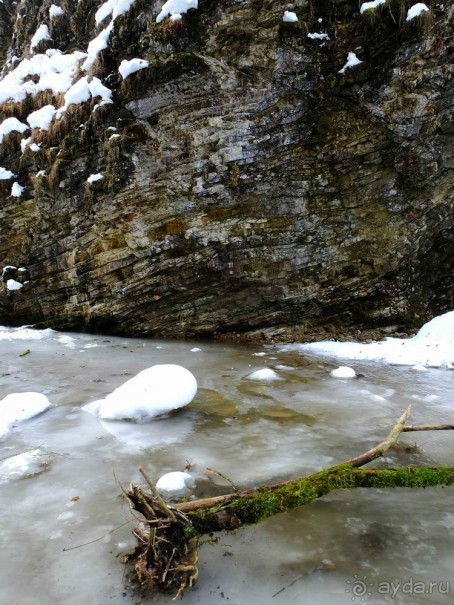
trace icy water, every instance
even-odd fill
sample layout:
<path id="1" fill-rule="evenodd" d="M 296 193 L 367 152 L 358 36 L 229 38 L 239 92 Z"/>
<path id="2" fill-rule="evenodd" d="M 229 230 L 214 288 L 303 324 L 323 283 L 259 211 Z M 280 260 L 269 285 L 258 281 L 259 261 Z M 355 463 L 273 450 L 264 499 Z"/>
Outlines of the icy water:
<path id="1" fill-rule="evenodd" d="M 86 605 L 131 605 L 141 603 L 171 603 L 171 596 L 155 595 L 141 598 L 126 588 L 120 554 L 133 546 L 131 513 L 121 497 L 118 485 L 141 480 L 136 468 L 142 464 L 155 479 L 166 472 L 183 469 L 189 460 L 196 478 L 197 497 L 232 491 L 219 477 L 203 473 L 208 466 L 222 472 L 243 488 L 306 474 L 342 461 L 375 445 L 383 438 L 408 404 L 413 403 L 412 423 L 452 422 L 454 371 L 433 369 L 423 373 L 379 363 L 349 362 L 362 377 L 352 380 L 338 380 L 328 374 L 340 361 L 280 351 L 279 347 L 234 346 L 207 342 L 174 342 L 53 333 L 40 340 L 0 340 L 0 399 L 11 392 L 38 391 L 45 393 L 55 407 L 15 428 L 0 440 L 1 460 L 38 447 L 47 452 L 50 461 L 45 471 L 27 478 L 0 483 L 0 537 L 0 605 Z M 329 604 L 360 603 L 445 604 L 453 602 L 454 586 L 453 488 L 421 490 L 345 490 L 251 528 L 220 536 L 218 543 L 203 545 L 200 552 L 200 573 L 198 586 L 183 597 L 187 605 Z M 80 409 L 82 405 L 106 395 L 137 372 L 156 363 L 179 363 L 194 372 L 200 389 L 193 403 L 166 418 L 142 425 L 102 421 Z M 449 432 L 406 434 L 382 465 L 454 464 L 454 436 Z M 255 382 L 246 377 L 260 368 L 273 368 L 282 380 L 267 383 Z"/>

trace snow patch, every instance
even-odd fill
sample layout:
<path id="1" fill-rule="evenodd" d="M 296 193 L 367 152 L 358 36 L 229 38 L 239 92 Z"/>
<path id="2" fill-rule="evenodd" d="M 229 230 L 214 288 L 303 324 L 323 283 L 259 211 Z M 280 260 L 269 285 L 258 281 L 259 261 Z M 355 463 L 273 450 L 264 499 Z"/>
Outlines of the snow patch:
<path id="1" fill-rule="evenodd" d="M 116 389 L 104 399 L 96 401 L 84 406 L 83 410 L 100 415 L 101 419 L 118 420 L 127 419 L 142 422 L 184 406 L 191 402 L 197 391 L 197 381 L 191 372 L 183 367 L 171 364 L 153 366 L 143 371 Z"/>
<path id="2" fill-rule="evenodd" d="M 25 189 L 25 187 L 20 185 L 19 183 L 15 182 L 12 187 L 10 196 L 13 197 L 21 197 L 23 192 Z"/>
<path id="3" fill-rule="evenodd" d="M 166 474 L 159 478 L 156 484 L 156 487 L 161 494 L 166 498 L 175 497 L 179 497 L 190 491 L 194 486 L 194 481 L 191 475 L 185 472 L 174 471 Z"/>
<path id="4" fill-rule="evenodd" d="M 86 71 L 90 70 L 95 62 L 99 53 L 107 47 L 109 43 L 110 35 L 113 30 L 114 24 L 114 20 L 112 19 L 111 23 L 104 29 L 92 40 L 90 42 L 87 48 L 87 57 L 82 65 L 82 69 Z"/>
<path id="5" fill-rule="evenodd" d="M 289 11 L 285 11 L 283 17 L 283 22 L 290 22 L 295 23 L 293 22 L 298 22 L 298 18 L 296 14 L 296 13 Z"/>
<path id="6" fill-rule="evenodd" d="M 68 335 L 62 335 L 57 338 L 58 342 L 68 347 L 69 348 L 75 348 L 75 343 L 76 339 Z"/>
<path id="7" fill-rule="evenodd" d="M 41 41 L 46 40 L 52 40 L 49 31 L 48 26 L 42 23 L 38 28 L 31 41 L 30 47 L 31 53 L 33 50 Z"/>
<path id="8" fill-rule="evenodd" d="M 12 426 L 17 423 L 31 418 L 42 413 L 51 407 L 51 404 L 44 394 L 33 392 L 27 392 L 23 393 L 14 393 L 8 395 L 0 401 L 0 435 L 7 433 Z"/>
<path id="9" fill-rule="evenodd" d="M 52 456 L 39 448 L 4 459 L 0 463 L 0 485 L 8 482 L 33 476 L 45 471 L 52 459 Z"/>
<path id="10" fill-rule="evenodd" d="M 18 340 L 40 340 L 54 334 L 54 332 L 52 329 L 34 330 L 26 326 L 16 328 L 12 328 L 0 326 L 0 341 L 5 340 L 11 341 Z"/>
<path id="11" fill-rule="evenodd" d="M 108 0 L 103 3 L 97 11 L 95 15 L 95 21 L 97 26 L 106 18 L 111 15 L 113 20 L 117 18 L 117 17 L 122 15 L 128 11 L 134 3 L 135 0 Z"/>
<path id="12" fill-rule="evenodd" d="M 410 21 L 417 17 L 421 16 L 424 12 L 428 12 L 430 10 L 429 9 L 426 4 L 422 3 L 418 3 L 410 7 L 410 8 L 407 13 L 406 21 Z"/>
<path id="13" fill-rule="evenodd" d="M 23 288 L 23 284 L 13 279 L 8 279 L 6 283 L 6 286 L 9 291 L 13 291 L 22 289 Z"/>
<path id="14" fill-rule="evenodd" d="M 112 103 L 112 91 L 108 87 L 104 86 L 99 78 L 93 77 L 88 85 L 92 98 L 101 97 L 103 104 Z"/>
<path id="15" fill-rule="evenodd" d="M 386 0 L 373 0 L 375 1 L 371 1 L 363 3 L 360 8 L 360 13 L 362 14 L 367 11 L 370 10 L 375 9 L 380 6 L 386 3 Z"/>
<path id="16" fill-rule="evenodd" d="M 92 174 L 88 177 L 86 182 L 90 184 L 104 179 L 104 177 L 102 174 L 98 173 L 96 174 Z"/>
<path id="17" fill-rule="evenodd" d="M 27 148 L 30 144 L 32 139 L 31 135 L 30 137 L 22 139 L 21 140 L 20 145 L 22 154 L 24 154 Z"/>
<path id="18" fill-rule="evenodd" d="M 0 125 L 0 145 L 3 141 L 4 137 L 8 135 L 13 132 L 23 133 L 30 128 L 25 124 L 21 122 L 15 117 L 11 117 L 4 120 Z"/>
<path id="19" fill-rule="evenodd" d="M 52 19 L 63 15 L 64 13 L 63 9 L 60 7 L 54 4 L 52 4 L 49 9 L 49 17 Z"/>
<path id="20" fill-rule="evenodd" d="M 349 379 L 354 378 L 356 377 L 356 373 L 354 369 L 350 367 L 346 366 L 341 366 L 329 372 L 331 376 L 337 378 Z"/>
<path id="21" fill-rule="evenodd" d="M 29 95 L 34 96 L 40 91 L 51 90 L 54 94 L 65 93 L 70 87 L 79 63 L 82 58 L 86 57 L 86 53 L 75 51 L 70 54 L 64 54 L 60 51 L 55 49 L 48 49 L 45 54 L 37 54 L 28 59 L 23 59 L 15 69 L 6 75 L 0 83 L 0 104 L 8 101 L 21 102 Z M 29 79 L 31 76 L 34 80 Z"/>
<path id="22" fill-rule="evenodd" d="M 322 40 L 328 40 L 330 39 L 328 34 L 324 33 L 310 33 L 306 35 L 309 39 Z"/>
<path id="23" fill-rule="evenodd" d="M 146 68 L 149 66 L 149 62 L 143 59 L 138 58 L 134 58 L 130 60 L 122 60 L 118 69 L 118 70 L 124 80 L 130 75 L 138 71 Z"/>
<path id="24" fill-rule="evenodd" d="M 16 175 L 10 171 L 2 167 L 0 167 L 0 180 L 8 180 L 15 177 Z"/>
<path id="25" fill-rule="evenodd" d="M 350 69 L 355 66 L 360 64 L 364 61 L 359 60 L 358 58 L 354 52 L 349 52 L 347 57 L 347 61 L 343 67 L 338 73 L 345 74 L 346 70 Z"/>
<path id="26" fill-rule="evenodd" d="M 52 105 L 46 105 L 38 110 L 33 112 L 27 117 L 27 121 L 32 129 L 48 130 L 53 119 L 55 115 L 56 111 L 55 107 Z"/>
<path id="27" fill-rule="evenodd" d="M 162 7 L 161 11 L 156 18 L 156 23 L 160 23 L 168 16 L 177 15 L 181 15 L 185 13 L 192 8 L 193 9 L 198 9 L 198 0 L 167 0 Z"/>

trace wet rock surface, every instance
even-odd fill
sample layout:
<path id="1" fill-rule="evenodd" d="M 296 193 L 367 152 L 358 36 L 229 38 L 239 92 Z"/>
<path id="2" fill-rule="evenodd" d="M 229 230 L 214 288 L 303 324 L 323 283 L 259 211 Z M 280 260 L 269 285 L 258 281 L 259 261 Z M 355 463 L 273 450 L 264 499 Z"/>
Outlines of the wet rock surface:
<path id="1" fill-rule="evenodd" d="M 303 339 L 345 331 L 409 328 L 453 306 L 453 150 L 452 100 L 453 6 L 432 4 L 429 16 L 405 24 L 394 4 L 372 17 L 360 16 L 357 1 L 294 2 L 298 23 L 282 23 L 285 5 L 268 0 L 204 2 L 177 22 L 154 23 L 162 3 L 136 0 L 129 12 L 116 20 L 110 44 L 91 71 L 114 91 L 114 102 L 93 112 L 94 100 L 68 112 L 60 132 L 47 135 L 40 153 L 21 153 L 14 132 L 0 148 L 0 164 L 16 173 L 26 189 L 22 198 L 10 197 L 5 181 L 1 181 L 0 266 L 26 266 L 31 279 L 27 290 L 0 291 L 0 322 L 12 324 L 36 323 L 55 327 L 174 337 L 250 333 L 253 340 Z M 83 49 L 105 23 L 95 29 L 94 14 L 100 4 L 68 1 L 66 14 L 52 28 L 53 45 L 63 50 Z M 20 19 L 11 18 L 10 53 L 24 57 L 37 25 L 46 19 L 49 3 L 19 4 Z M 122 81 L 117 69 L 121 61 L 136 57 L 149 61 L 150 66 Z M 26 118 L 25 108 L 3 106 L 1 117 Z M 354 51 L 362 63 L 340 74 L 350 51 Z M 0 27 L 9 35 L 4 6 L 0 5 Z M 102 173 L 104 180 L 87 185 L 89 174 Z M 328 33 L 329 40 L 309 39 L 307 33 Z M 36 178 L 37 170 L 45 170 L 45 177 Z"/>

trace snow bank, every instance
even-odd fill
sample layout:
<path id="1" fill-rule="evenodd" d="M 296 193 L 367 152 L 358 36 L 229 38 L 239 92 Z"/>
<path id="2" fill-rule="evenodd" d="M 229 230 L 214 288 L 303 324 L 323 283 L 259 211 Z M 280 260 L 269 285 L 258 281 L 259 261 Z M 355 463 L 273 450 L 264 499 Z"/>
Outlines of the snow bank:
<path id="1" fill-rule="evenodd" d="M 283 22 L 298 22 L 298 18 L 296 14 L 296 13 L 289 11 L 285 11 L 283 17 Z"/>
<path id="2" fill-rule="evenodd" d="M 167 0 L 162 7 L 161 11 L 156 19 L 156 23 L 160 23 L 168 16 L 175 15 L 180 15 L 187 12 L 190 8 L 197 9 L 198 7 L 198 0 Z"/>
<path id="3" fill-rule="evenodd" d="M 104 399 L 96 401 L 84 406 L 85 411 L 98 414 L 102 419 L 117 420 L 127 419 L 142 422 L 184 406 L 190 403 L 196 394 L 197 390 L 197 381 L 191 372 L 183 367 L 171 364 L 153 366 L 143 371 L 116 389 Z"/>
<path id="4" fill-rule="evenodd" d="M 359 60 L 358 58 L 354 52 L 349 52 L 347 57 L 347 61 L 343 67 L 338 73 L 343 74 L 347 71 L 346 70 L 350 69 L 355 66 L 360 64 L 364 61 Z"/>
<path id="5" fill-rule="evenodd" d="M 191 475 L 185 472 L 176 471 L 168 473 L 159 478 L 156 484 L 156 487 L 163 496 L 167 498 L 172 497 L 180 497 L 191 490 L 194 486 L 194 481 Z"/>
<path id="6" fill-rule="evenodd" d="M 263 368 L 252 373 L 247 376 L 248 379 L 255 380 L 274 381 L 278 380 L 282 380 L 280 376 L 273 370 L 269 368 Z"/>
<path id="7" fill-rule="evenodd" d="M 52 329 L 34 330 L 26 326 L 16 328 L 12 328 L 0 326 L 0 341 L 5 340 L 11 341 L 16 340 L 40 340 L 50 336 L 54 334 L 54 331 Z"/>
<path id="8" fill-rule="evenodd" d="M 451 368 L 454 364 L 454 310 L 443 315 L 436 317 L 424 325 L 414 337 L 406 339 L 388 338 L 383 341 L 366 344 L 362 343 L 329 341 L 311 343 L 296 345 L 286 345 L 281 351 L 298 350 L 304 353 L 311 353 L 339 358 L 360 360 L 383 361 L 392 365 L 405 365 L 417 367 L 442 367 Z"/>
<path id="9" fill-rule="evenodd" d="M 0 435 L 5 434 L 14 424 L 31 418 L 45 411 L 52 405 L 44 394 L 33 392 L 26 392 L 24 393 L 15 393 L 8 395 L 0 401 Z"/>
<path id="10" fill-rule="evenodd" d="M 134 58 L 130 60 L 122 60 L 118 69 L 118 70 L 124 80 L 130 75 L 136 72 L 149 66 L 149 62 L 143 59 L 138 58 Z"/>
<path id="11" fill-rule="evenodd" d="M 410 21 L 415 18 L 421 16 L 424 12 L 428 12 L 430 10 L 429 9 L 426 4 L 422 3 L 418 3 L 410 7 L 410 8 L 407 13 L 406 21 Z"/>

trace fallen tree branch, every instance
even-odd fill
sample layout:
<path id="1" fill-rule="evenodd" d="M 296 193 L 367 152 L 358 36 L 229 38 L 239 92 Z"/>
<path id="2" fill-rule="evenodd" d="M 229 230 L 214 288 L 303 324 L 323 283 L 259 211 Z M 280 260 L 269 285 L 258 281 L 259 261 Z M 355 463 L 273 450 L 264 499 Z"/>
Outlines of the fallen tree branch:
<path id="1" fill-rule="evenodd" d="M 396 442 L 401 433 L 407 428 L 411 430 L 450 430 L 451 425 L 426 425 L 411 427 L 404 426 L 410 414 L 410 405 L 396 423 L 385 440 L 370 450 L 343 463 L 308 476 L 269 486 L 264 486 L 219 496 L 181 503 L 171 506 L 163 502 L 160 496 L 156 497 L 154 485 L 142 469 L 140 469 L 152 492 L 148 494 L 137 486 L 132 485 L 126 494 L 132 508 L 142 515 L 144 524 L 134 532 L 140 543 L 128 559 L 134 566 L 136 577 L 142 585 L 164 589 L 177 589 L 177 596 L 182 595 L 186 587 L 193 585 L 198 576 L 198 550 L 199 540 L 202 535 L 223 530 L 231 530 L 246 524 L 254 524 L 274 515 L 305 505 L 338 489 L 368 488 L 420 487 L 449 486 L 454 484 L 454 467 L 438 467 L 432 468 L 410 467 L 387 469 L 364 469 L 360 467 L 384 455 Z"/>
<path id="2" fill-rule="evenodd" d="M 454 424 L 439 424 L 437 425 L 425 425 L 407 426 L 402 429 L 402 432 L 426 431 L 439 430 L 454 430 Z"/>
<path id="3" fill-rule="evenodd" d="M 345 462 L 353 467 L 360 467 L 384 455 L 388 451 L 391 446 L 395 444 L 397 440 L 404 428 L 404 425 L 410 414 L 411 410 L 411 405 L 409 405 L 397 422 L 385 440 L 370 450 Z"/>
<path id="4" fill-rule="evenodd" d="M 352 467 L 360 467 L 384 455 L 396 442 L 404 428 L 404 424 L 410 415 L 411 409 L 411 405 L 409 405 L 399 419 L 392 429 L 387 438 L 375 447 L 364 453 L 343 463 Z M 235 499 L 256 493 L 256 489 L 241 492 L 237 492 L 220 496 L 187 502 L 175 505 L 175 507 L 182 511 L 187 512 L 205 509 L 230 502 Z M 292 480 L 287 482 L 273 485 L 267 489 L 276 489 L 293 483 Z"/>

